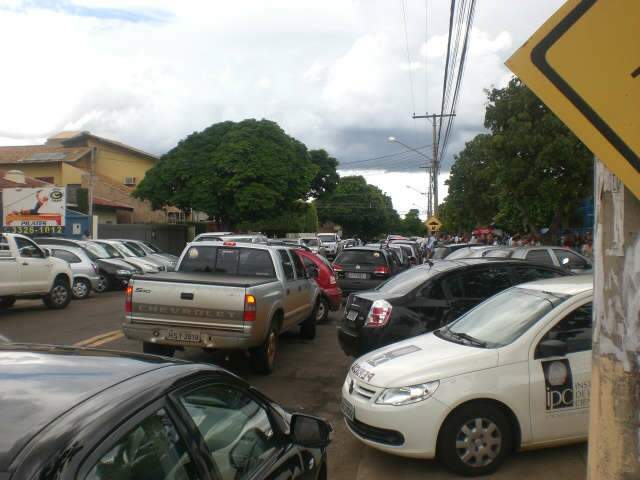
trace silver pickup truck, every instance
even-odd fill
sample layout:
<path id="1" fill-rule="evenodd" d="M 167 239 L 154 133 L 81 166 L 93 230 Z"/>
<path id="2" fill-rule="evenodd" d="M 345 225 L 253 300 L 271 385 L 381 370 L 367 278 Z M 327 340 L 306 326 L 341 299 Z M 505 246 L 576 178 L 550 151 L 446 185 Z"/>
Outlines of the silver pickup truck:
<path id="1" fill-rule="evenodd" d="M 318 304 L 319 290 L 314 278 L 315 272 L 308 274 L 298 256 L 286 247 L 215 241 L 199 241 L 187 245 L 178 262 L 175 272 L 160 273 L 153 276 L 135 276 L 130 280 L 127 291 L 123 331 L 128 338 L 143 341 L 143 352 L 172 356 L 176 348 L 193 347 L 221 350 L 249 350 L 253 369 L 261 373 L 269 373 L 273 370 L 279 334 L 299 328 L 302 336 L 308 339 L 315 338 L 315 310 Z"/>

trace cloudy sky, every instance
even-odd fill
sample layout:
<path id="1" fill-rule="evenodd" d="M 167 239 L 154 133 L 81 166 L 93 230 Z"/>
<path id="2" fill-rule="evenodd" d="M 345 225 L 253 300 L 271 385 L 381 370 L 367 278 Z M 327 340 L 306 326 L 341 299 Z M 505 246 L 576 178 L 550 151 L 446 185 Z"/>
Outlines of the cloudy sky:
<path id="1" fill-rule="evenodd" d="M 49 135 L 65 129 L 81 129 L 125 142 L 157 154 L 163 154 L 184 136 L 219 121 L 266 118 L 277 121 L 287 132 L 312 148 L 324 148 L 341 161 L 341 174 L 358 172 L 392 196 L 396 209 L 402 213 L 417 207 L 424 208 L 425 198 L 410 188 L 425 191 L 426 174 L 417 168 L 425 159 L 415 154 L 403 154 L 376 160 L 371 159 L 404 151 L 403 147 L 385 140 L 392 135 L 410 146 L 421 147 L 431 143 L 426 123 L 410 119 L 412 114 L 439 110 L 447 35 L 449 0 L 427 0 L 428 17 L 425 23 L 425 0 L 405 0 L 409 58 L 403 23 L 402 0 L 179 0 L 0 0 L 0 42 L 4 69 L 0 81 L 0 145 L 40 143 Z M 560 0 L 478 0 L 456 120 L 439 182 L 443 184 L 455 153 L 482 128 L 486 88 L 505 85 L 510 75 L 503 62 L 564 2 Z"/>

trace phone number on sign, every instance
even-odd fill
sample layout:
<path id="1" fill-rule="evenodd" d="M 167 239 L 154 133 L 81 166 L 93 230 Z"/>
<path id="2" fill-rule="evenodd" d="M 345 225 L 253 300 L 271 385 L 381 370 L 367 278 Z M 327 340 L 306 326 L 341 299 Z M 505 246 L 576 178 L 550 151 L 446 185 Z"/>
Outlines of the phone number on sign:
<path id="1" fill-rule="evenodd" d="M 60 234 L 64 233 L 64 227 L 60 226 L 14 226 L 12 227 L 3 227 L 2 231 L 6 233 L 13 233 L 29 235 L 34 234 Z"/>

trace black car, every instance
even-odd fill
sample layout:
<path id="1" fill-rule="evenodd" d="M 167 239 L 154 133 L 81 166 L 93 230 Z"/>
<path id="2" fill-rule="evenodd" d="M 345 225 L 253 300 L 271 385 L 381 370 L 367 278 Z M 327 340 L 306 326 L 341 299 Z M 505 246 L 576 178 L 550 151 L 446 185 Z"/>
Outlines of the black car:
<path id="1" fill-rule="evenodd" d="M 51 237 L 53 238 L 35 237 L 34 241 L 40 245 L 46 246 L 59 245 L 81 248 L 98 267 L 98 272 L 100 280 L 96 291 L 100 293 L 110 289 L 122 289 L 128 282 L 130 277 L 134 274 L 142 274 L 142 270 L 129 264 L 123 260 L 122 256 L 113 249 L 113 251 L 108 251 L 98 244 L 92 242 L 63 238 Z"/>
<path id="2" fill-rule="evenodd" d="M 333 267 L 337 277 L 337 281 L 342 290 L 346 294 L 357 291 L 372 289 L 396 274 L 400 268 L 398 261 L 388 249 L 383 247 L 368 247 L 354 247 L 343 250 L 334 260 Z"/>
<path id="3" fill-rule="evenodd" d="M 370 351 L 401 340 L 432 331 L 450 322 L 491 296 L 514 285 L 539 279 L 563 276 L 571 273 L 563 269 L 524 261 L 492 259 L 461 259 L 457 260 L 443 260 L 415 267 L 392 278 L 373 291 L 350 295 L 346 303 L 344 315 L 338 327 L 338 336 L 341 347 L 347 355 L 360 356 Z"/>
<path id="4" fill-rule="evenodd" d="M 270 478 L 325 479 L 326 475 L 326 448 L 331 438 L 331 426 L 324 420 L 307 415 L 288 413 L 235 375 L 213 365 L 189 363 L 161 357 L 65 347 L 7 344 L 0 347 L 0 480 L 40 479 L 81 480 L 192 480 L 263 479 Z"/>

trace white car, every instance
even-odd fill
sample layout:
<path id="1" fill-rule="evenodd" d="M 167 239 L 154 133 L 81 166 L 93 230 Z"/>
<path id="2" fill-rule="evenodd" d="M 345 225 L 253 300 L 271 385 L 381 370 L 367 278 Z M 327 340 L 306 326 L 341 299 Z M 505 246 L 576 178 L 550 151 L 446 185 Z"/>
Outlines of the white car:
<path id="1" fill-rule="evenodd" d="M 389 453 L 416 458 L 438 458 L 451 469 L 463 475 L 485 474 L 496 470 L 509 452 L 526 448 L 535 448 L 582 441 L 587 439 L 591 368 L 593 276 L 586 275 L 555 278 L 523 284 L 506 290 L 487 300 L 447 326 L 439 330 L 378 349 L 360 358 L 351 366 L 342 390 L 342 410 L 350 431 L 364 443 Z"/>

